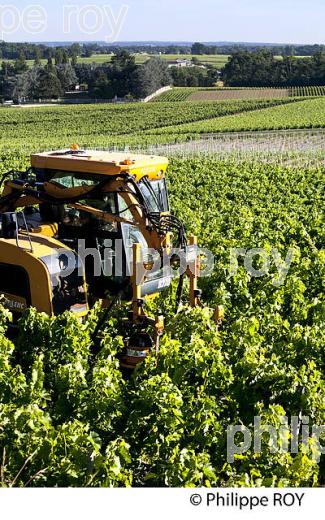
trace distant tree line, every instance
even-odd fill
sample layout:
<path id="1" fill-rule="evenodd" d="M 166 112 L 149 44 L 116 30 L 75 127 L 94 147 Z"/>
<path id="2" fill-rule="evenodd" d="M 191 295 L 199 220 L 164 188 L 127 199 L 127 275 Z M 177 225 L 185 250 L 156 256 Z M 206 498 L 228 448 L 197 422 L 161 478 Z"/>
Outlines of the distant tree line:
<path id="1" fill-rule="evenodd" d="M 231 55 L 242 51 L 246 51 L 251 53 L 257 52 L 266 47 L 273 56 L 281 56 L 285 57 L 296 56 L 312 56 L 315 54 L 325 50 L 325 45 L 275 45 L 271 44 L 267 45 L 255 44 L 227 44 L 219 46 L 202 44 L 202 43 L 197 42 L 192 45 L 191 50 L 191 55 L 218 55 L 222 54 Z"/>
<path id="2" fill-rule="evenodd" d="M 14 64 L 3 62 L 0 71 L 0 100 L 13 99 L 19 102 L 24 99 L 31 100 L 57 98 L 63 95 L 66 90 L 72 85 L 76 85 L 78 81 L 75 71 L 69 60 L 54 64 L 52 58 L 49 57 L 46 65 L 42 66 L 36 61 L 33 67 L 29 68 L 23 58 L 18 59 Z"/>
<path id="3" fill-rule="evenodd" d="M 143 45 L 132 45 L 128 46 L 108 45 L 94 43 L 80 44 L 76 43 L 68 45 L 49 46 L 44 44 L 15 43 L 0 41 L 0 59 L 15 60 L 23 53 L 28 60 L 42 59 L 46 59 L 51 56 L 54 56 L 58 49 L 67 52 L 70 56 L 91 57 L 97 54 L 115 54 L 123 50 L 132 54 L 137 53 L 143 53 L 155 55 L 160 54 L 191 54 L 191 46 L 166 45 L 153 46 Z"/>
<path id="4" fill-rule="evenodd" d="M 259 87 L 278 86 L 304 86 L 325 85 L 325 51 L 321 50 L 316 53 L 310 58 L 302 58 L 286 57 L 282 59 L 278 59 L 274 58 L 273 53 L 268 49 L 263 49 L 255 52 L 241 51 L 234 53 L 229 61 L 224 68 L 222 78 L 226 86 L 252 87 L 253 86 Z"/>
<path id="5" fill-rule="evenodd" d="M 11 60 L 18 59 L 22 52 L 28 60 L 43 59 L 47 59 L 55 54 L 58 49 L 65 50 L 71 58 L 73 56 L 90 57 L 97 54 L 114 54 L 122 50 L 132 53 L 145 53 L 154 55 L 161 54 L 209 55 L 224 54 L 230 55 L 239 51 L 255 52 L 259 50 L 263 47 L 267 48 L 273 55 L 286 56 L 311 56 L 325 49 L 324 45 L 278 45 L 244 44 L 246 43 L 236 44 L 232 43 L 219 45 L 212 45 L 196 42 L 192 46 L 188 45 L 164 44 L 159 45 L 137 44 L 118 44 L 92 43 L 81 44 L 77 43 L 52 46 L 43 44 L 21 43 L 15 43 L 0 41 L 0 59 Z"/>
<path id="6" fill-rule="evenodd" d="M 82 46 L 77 43 L 65 47 L 59 46 L 54 48 L 43 44 L 21 43 L 16 43 L 0 41 L 0 59 L 9 60 L 14 60 L 19 58 L 23 54 L 27 60 L 34 60 L 47 59 L 54 56 L 57 51 L 62 51 L 67 53 L 71 57 L 81 55 L 82 50 Z"/>
<path id="7" fill-rule="evenodd" d="M 135 99 L 144 98 L 164 86 L 171 84 L 172 79 L 166 62 L 156 57 L 150 59 L 143 65 L 136 65 L 134 56 L 121 49 L 112 57 L 111 61 L 102 65 L 79 63 L 75 55 L 70 57 L 66 49 L 58 48 L 55 52 L 55 57 L 49 56 L 46 64 L 42 65 L 40 58 L 36 58 L 32 67 L 28 67 L 23 51 L 14 62 L 3 61 L 0 70 L 0 101 L 11 99 L 20 102 L 26 100 L 33 100 L 58 98 L 64 96 L 67 91 L 75 89 L 76 85 L 84 84 L 87 88 L 87 94 L 89 98 L 100 98 L 107 99 L 131 97 Z"/>
<path id="8" fill-rule="evenodd" d="M 174 67 L 170 69 L 170 74 L 172 78 L 172 82 L 174 86 L 179 87 L 211 87 L 215 85 L 219 78 L 219 74 L 216 68 L 212 66 L 207 66 L 203 68 L 199 66 L 195 66 L 191 67 L 181 68 Z"/>

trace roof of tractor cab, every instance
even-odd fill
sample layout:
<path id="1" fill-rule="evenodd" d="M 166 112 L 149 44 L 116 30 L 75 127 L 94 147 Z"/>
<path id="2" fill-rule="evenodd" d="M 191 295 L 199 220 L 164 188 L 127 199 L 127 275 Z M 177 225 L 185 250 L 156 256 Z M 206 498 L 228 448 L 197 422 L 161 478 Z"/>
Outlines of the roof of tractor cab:
<path id="1" fill-rule="evenodd" d="M 164 157 L 134 154 L 127 152 L 114 152 L 71 149 L 73 150 L 62 150 L 35 154 L 31 156 L 31 166 L 38 169 L 45 169 L 101 175 L 115 175 L 124 172 L 128 172 L 136 177 L 138 181 L 144 176 L 148 176 L 150 180 L 157 180 L 164 177 L 168 164 L 168 159 Z"/>

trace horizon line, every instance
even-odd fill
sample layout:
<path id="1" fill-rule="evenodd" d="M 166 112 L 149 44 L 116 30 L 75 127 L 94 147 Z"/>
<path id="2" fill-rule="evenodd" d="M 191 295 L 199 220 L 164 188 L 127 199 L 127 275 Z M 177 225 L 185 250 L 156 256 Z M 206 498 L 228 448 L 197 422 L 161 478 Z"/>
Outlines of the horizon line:
<path id="1" fill-rule="evenodd" d="M 118 40 L 115 42 L 107 42 L 104 40 L 77 40 L 79 39 L 69 40 L 60 39 L 56 40 L 50 40 L 34 41 L 22 40 L 18 41 L 16 40 L 10 41 L 4 40 L 0 40 L 0 43 L 32 44 L 36 45 L 38 44 L 63 43 L 72 44 L 77 43 L 81 44 L 102 43 L 106 46 L 112 46 L 120 44 L 154 44 L 175 45 L 201 43 L 207 45 L 212 45 L 219 44 L 228 45 L 232 44 L 239 45 L 262 45 L 279 46 L 288 45 L 299 46 L 303 45 L 310 46 L 318 46 L 325 45 L 325 43 L 308 43 L 304 42 L 300 43 L 286 42 L 241 41 L 223 40 L 218 41 L 188 40 Z"/>

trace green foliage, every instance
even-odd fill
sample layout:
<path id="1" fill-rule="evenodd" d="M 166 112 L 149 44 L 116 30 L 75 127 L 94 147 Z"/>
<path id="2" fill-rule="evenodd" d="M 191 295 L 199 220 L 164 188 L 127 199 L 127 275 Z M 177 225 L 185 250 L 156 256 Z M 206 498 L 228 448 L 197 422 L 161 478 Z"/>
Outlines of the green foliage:
<path id="1" fill-rule="evenodd" d="M 255 87 L 280 86 L 311 86 L 324 84 L 324 72 L 325 54 L 323 48 L 316 51 L 311 58 L 309 57 L 294 58 L 296 48 L 289 46 L 284 51 L 282 57 L 278 57 L 269 49 L 263 48 L 253 52 L 239 50 L 233 54 L 223 70 L 223 80 L 227 86 Z"/>
<path id="2" fill-rule="evenodd" d="M 167 91 L 155 98 L 154 98 L 153 102 L 180 102 L 188 100 L 189 96 L 193 93 L 201 90 L 200 88 L 196 87 L 175 87 L 168 91 Z"/>
<path id="3" fill-rule="evenodd" d="M 43 148 L 65 147 L 76 141 L 81 145 L 87 141 L 87 146 L 109 145 L 117 142 L 121 147 L 121 135 L 125 135 L 124 140 L 136 139 L 138 144 L 142 143 L 138 135 L 143 132 L 152 130 L 156 133 L 164 133 L 163 127 L 174 125 L 174 133 L 177 133 L 178 125 L 200 121 L 205 121 L 224 116 L 277 105 L 284 102 L 283 100 L 260 101 L 231 101 L 211 103 L 201 102 L 182 103 L 175 108 L 174 103 L 155 104 L 157 103 L 140 104 L 114 105 L 110 104 L 44 107 L 20 110 L 2 109 L 0 122 L 1 140 L 0 150 L 5 150 L 5 156 L 8 161 L 8 148 L 12 150 L 17 145 L 21 151 L 28 155 L 28 151 L 38 151 Z M 291 98 L 285 102 L 292 102 Z M 14 167 L 15 163 L 10 162 Z"/>
<path id="4" fill-rule="evenodd" d="M 138 90 L 137 95 L 138 98 L 144 98 L 152 94 L 162 88 L 170 84 L 171 80 L 167 63 L 159 57 L 149 59 L 143 66 L 138 68 L 137 73 Z"/>
<path id="5" fill-rule="evenodd" d="M 284 106 L 270 106 L 264 109 L 259 107 L 254 111 L 249 111 L 234 115 L 227 115 L 206 121 L 199 121 L 195 123 L 187 123 L 179 125 L 177 128 L 171 126 L 153 130 L 148 130 L 147 134 L 182 134 L 193 137 L 197 134 L 205 134 L 223 132 L 234 132 L 264 130 L 287 129 L 312 128 L 324 128 L 324 116 L 325 102 L 323 98 L 305 100 L 287 104 L 293 98 L 288 98 L 288 100 L 278 100 L 277 105 L 286 102 Z"/>
<path id="6" fill-rule="evenodd" d="M 175 286 L 167 299 L 165 294 L 147 306 L 151 314 L 162 310 L 167 318 L 166 333 L 162 339 L 158 360 L 153 356 L 138 368 L 130 380 L 123 379 L 117 358 L 123 347 L 121 318 L 126 308 L 116 308 L 101 337 L 102 351 L 96 358 L 91 357 L 92 335 L 101 312 L 97 306 L 82 325 L 69 313 L 53 319 L 29 309 L 22 318 L 15 344 L 7 338 L 8 313 L 0 308 L 0 457 L 2 486 L 311 486 L 323 484 L 321 466 L 312 457 L 315 446 L 299 444 L 299 454 L 291 454 L 279 449 L 273 453 L 270 438 L 263 437 L 261 453 L 247 452 L 236 456 L 233 465 L 227 461 L 227 426 L 243 424 L 252 430 L 255 415 L 278 428 L 283 416 L 309 416 L 311 426 L 324 424 L 325 411 L 324 352 L 324 229 L 321 211 L 323 169 L 308 170 L 232 162 L 214 162 L 208 159 L 172 160 L 169 182 L 171 203 L 177 215 L 186 221 L 189 232 L 199 235 L 201 244 L 213 251 L 216 263 L 212 276 L 200 282 L 206 307 L 190 310 L 185 304 L 175 316 Z M 294 255 L 287 276 L 282 280 L 273 261 L 269 273 L 262 278 L 250 278 L 240 258 L 237 274 L 230 274 L 230 249 L 262 247 L 269 252 L 276 247 L 283 260 L 291 248 Z M 212 317 L 212 307 L 223 303 L 227 319 L 218 331 Z"/>

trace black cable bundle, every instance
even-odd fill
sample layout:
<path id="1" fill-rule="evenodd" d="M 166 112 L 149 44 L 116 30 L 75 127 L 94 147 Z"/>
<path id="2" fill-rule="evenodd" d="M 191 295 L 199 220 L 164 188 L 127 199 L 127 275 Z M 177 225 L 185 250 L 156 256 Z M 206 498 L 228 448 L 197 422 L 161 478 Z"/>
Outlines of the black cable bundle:
<path id="1" fill-rule="evenodd" d="M 187 242 L 185 230 L 183 222 L 177 217 L 173 215 L 161 215 L 157 213 L 150 213 L 149 218 L 150 220 L 161 235 L 166 235 L 166 233 L 171 232 L 177 235 L 177 240 L 174 246 L 183 249 L 185 249 L 187 245 Z"/>

